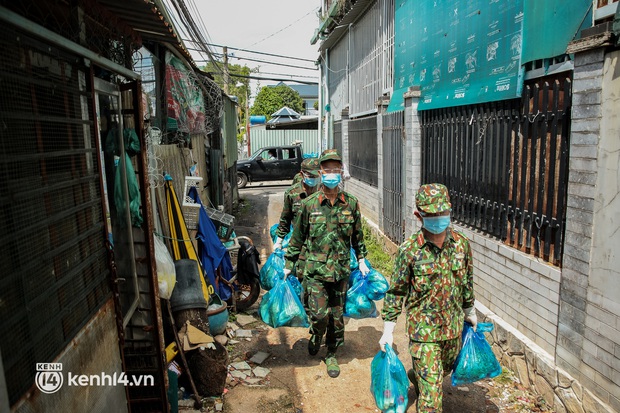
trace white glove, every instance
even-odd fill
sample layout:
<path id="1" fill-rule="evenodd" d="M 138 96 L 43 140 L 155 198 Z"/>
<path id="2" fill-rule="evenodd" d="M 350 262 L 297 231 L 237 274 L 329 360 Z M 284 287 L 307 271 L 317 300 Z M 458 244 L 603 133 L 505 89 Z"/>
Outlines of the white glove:
<path id="1" fill-rule="evenodd" d="M 380 347 L 382 351 L 385 351 L 385 344 L 388 344 L 391 348 L 393 344 L 393 332 L 395 328 L 396 323 L 395 322 L 385 321 L 384 324 L 383 334 L 379 341 Z"/>
<path id="2" fill-rule="evenodd" d="M 463 309 L 465 316 L 464 320 L 469 323 L 472 324 L 474 332 L 476 331 L 477 327 L 477 317 L 475 309 L 475 307 L 474 306 L 467 308 Z"/>
<path id="3" fill-rule="evenodd" d="M 284 269 L 283 271 L 284 275 L 284 279 L 285 281 L 290 274 L 291 274 L 291 270 L 287 269 Z"/>
<path id="4" fill-rule="evenodd" d="M 276 243 L 274 245 L 274 250 L 282 249 L 282 246 L 283 238 L 278 237 Z"/>
<path id="5" fill-rule="evenodd" d="M 364 258 L 363 258 L 358 261 L 359 267 L 358 267 L 360 271 L 364 276 L 368 274 L 370 271 L 369 267 L 367 266 Z"/>

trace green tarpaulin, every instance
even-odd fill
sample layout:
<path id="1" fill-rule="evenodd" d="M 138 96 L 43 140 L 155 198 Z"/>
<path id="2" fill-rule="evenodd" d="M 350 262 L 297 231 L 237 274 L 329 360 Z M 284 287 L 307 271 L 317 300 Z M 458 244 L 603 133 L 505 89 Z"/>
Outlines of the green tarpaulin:
<path id="1" fill-rule="evenodd" d="M 581 27 L 592 25 L 588 12 L 592 1 L 580 0 L 563 1 L 557 0 L 433 0 L 404 0 L 395 6 L 394 91 L 387 111 L 391 112 L 404 109 L 403 94 L 412 86 L 419 86 L 421 91 L 420 110 L 465 105 L 520 97 L 523 84 L 523 63 L 533 60 L 555 57 L 564 53 L 567 45 L 576 35 Z"/>

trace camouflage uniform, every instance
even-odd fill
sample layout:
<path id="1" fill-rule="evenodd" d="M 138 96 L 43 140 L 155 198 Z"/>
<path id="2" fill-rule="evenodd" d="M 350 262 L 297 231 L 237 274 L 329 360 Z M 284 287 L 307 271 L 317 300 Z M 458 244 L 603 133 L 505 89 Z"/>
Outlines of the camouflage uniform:
<path id="1" fill-rule="evenodd" d="M 298 172 L 294 177 L 291 186 L 295 186 L 294 185 L 303 181 L 303 176 L 301 172 Z"/>
<path id="2" fill-rule="evenodd" d="M 302 275 L 307 283 L 309 314 L 311 321 L 310 334 L 322 337 L 327 329 L 326 345 L 332 354 L 344 341 L 344 321 L 343 312 L 350 268 L 350 247 L 355 250 L 358 259 L 364 258 L 367 252 L 363 239 L 361 216 L 357 198 L 345 192 L 339 192 L 333 206 L 321 188 L 318 191 L 301 202 L 301 207 L 294 223 L 294 228 L 285 257 L 287 269 L 291 270 L 302 249 L 306 248 L 306 264 Z"/>
<path id="3" fill-rule="evenodd" d="M 284 239 L 289 232 L 291 224 L 294 220 L 301 206 L 301 201 L 314 192 L 314 188 L 308 187 L 303 183 L 303 174 L 302 179 L 285 191 L 283 208 L 281 213 L 279 225 L 276 230 L 276 236 Z M 319 167 L 318 159 L 314 158 L 305 158 L 301 166 L 303 172 L 313 177 L 319 178 Z M 305 255 L 303 248 L 296 263 L 296 273 L 299 278 L 302 277 Z"/>
<path id="4" fill-rule="evenodd" d="M 442 378 L 450 373 L 461 346 L 461 337 L 464 320 L 463 308 L 468 308 L 474 306 L 473 269 L 472 254 L 469 240 L 461 233 L 448 227 L 441 249 L 426 239 L 422 231 L 415 233 L 400 246 L 390 287 L 385 297 L 382 313 L 383 320 L 395 322 L 402 309 L 403 302 L 407 311 L 407 327 L 414 370 L 419 395 L 417 404 L 418 412 L 442 412 Z M 450 208 L 447 190 L 443 185 L 432 184 L 423 186 L 416 196 L 416 203 L 419 210 L 428 213 L 442 212 Z"/>

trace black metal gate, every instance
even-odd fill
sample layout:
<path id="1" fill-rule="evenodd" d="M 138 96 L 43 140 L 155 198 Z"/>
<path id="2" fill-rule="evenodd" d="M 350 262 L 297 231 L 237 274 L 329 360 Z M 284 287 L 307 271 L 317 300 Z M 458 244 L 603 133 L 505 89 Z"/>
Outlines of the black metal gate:
<path id="1" fill-rule="evenodd" d="M 333 148 L 337 149 L 340 154 L 342 155 L 343 146 L 342 139 L 342 121 L 334 121 L 333 124 Z"/>
<path id="2" fill-rule="evenodd" d="M 383 209 L 382 213 L 383 227 L 383 232 L 393 241 L 400 244 L 404 239 L 405 225 L 403 215 L 403 194 L 405 143 L 404 124 L 404 111 L 399 111 L 384 115 L 382 116 L 383 125 L 382 131 L 383 153 Z"/>
<path id="3" fill-rule="evenodd" d="M 525 84 L 522 99 L 440 109 L 422 112 L 422 183 L 438 182 L 446 184 L 450 191 L 453 208 L 453 216 L 456 221 L 487 233 L 524 252 L 532 254 L 556 265 L 560 265 L 564 233 L 568 176 L 568 143 L 570 131 L 571 73 L 564 73 L 551 77 L 536 79 Z"/>
<path id="4" fill-rule="evenodd" d="M 348 124 L 348 133 L 349 168 L 351 176 L 373 187 L 378 187 L 378 165 L 377 142 L 377 116 L 370 116 L 365 118 L 350 120 Z"/>

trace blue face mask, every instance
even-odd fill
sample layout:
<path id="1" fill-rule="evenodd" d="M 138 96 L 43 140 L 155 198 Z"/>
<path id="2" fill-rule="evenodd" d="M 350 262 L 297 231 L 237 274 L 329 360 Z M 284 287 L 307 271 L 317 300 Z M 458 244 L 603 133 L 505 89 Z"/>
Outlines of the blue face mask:
<path id="1" fill-rule="evenodd" d="M 321 178 L 322 182 L 322 184 L 328 188 L 332 189 L 336 187 L 341 181 L 341 174 L 331 173 L 329 174 L 323 174 Z"/>
<path id="2" fill-rule="evenodd" d="M 319 180 L 318 178 L 311 178 L 307 177 L 303 179 L 305 184 L 306 185 L 310 187 L 314 187 L 318 184 Z"/>
<path id="3" fill-rule="evenodd" d="M 430 232 L 434 234 L 439 234 L 443 232 L 447 229 L 450 224 L 451 220 L 449 215 L 447 216 L 423 217 L 423 227 Z"/>

